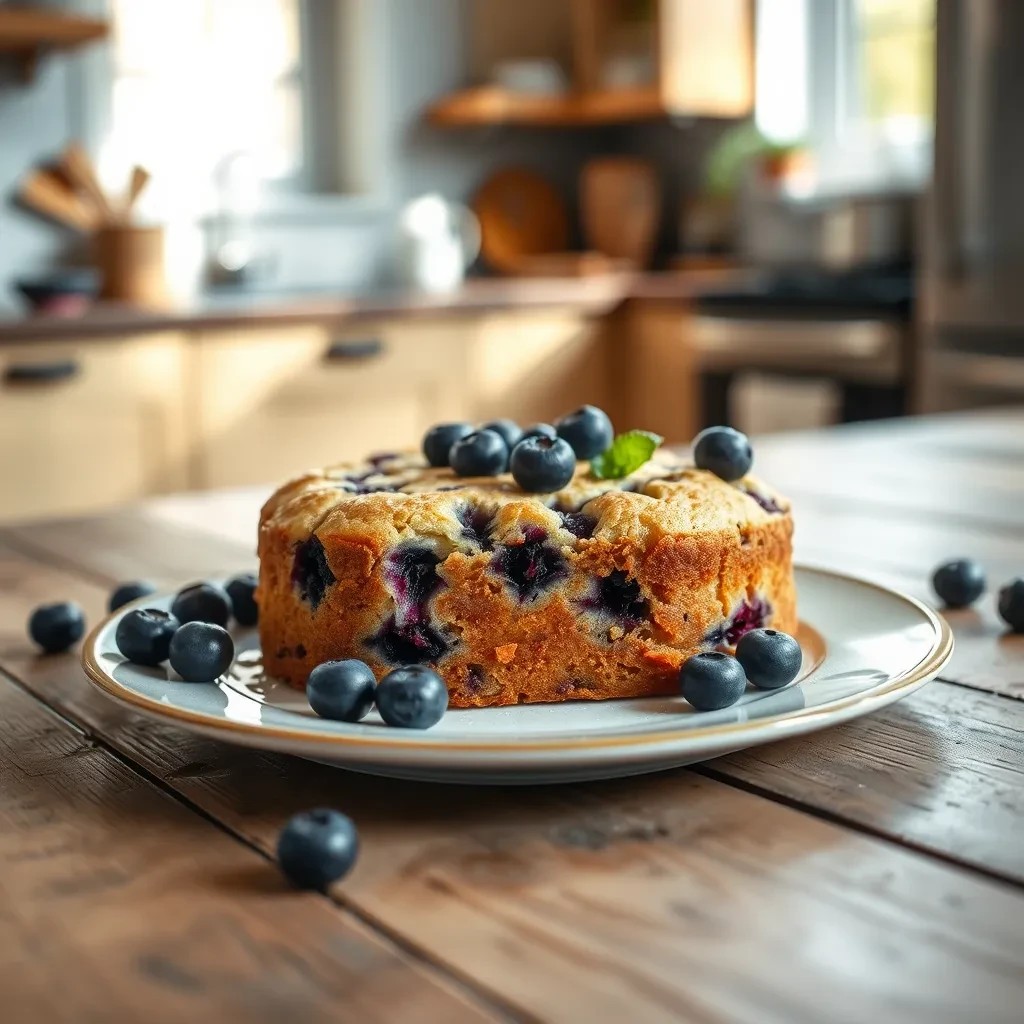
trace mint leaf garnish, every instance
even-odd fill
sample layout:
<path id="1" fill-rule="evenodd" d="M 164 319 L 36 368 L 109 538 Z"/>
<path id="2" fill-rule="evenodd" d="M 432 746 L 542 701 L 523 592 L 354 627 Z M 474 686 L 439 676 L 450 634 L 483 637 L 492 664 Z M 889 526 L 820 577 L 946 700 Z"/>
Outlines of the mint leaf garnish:
<path id="1" fill-rule="evenodd" d="M 663 439 L 660 435 L 640 430 L 631 430 L 616 437 L 609 448 L 591 460 L 591 474 L 598 479 L 618 479 L 626 476 L 638 469 L 649 460 Z"/>

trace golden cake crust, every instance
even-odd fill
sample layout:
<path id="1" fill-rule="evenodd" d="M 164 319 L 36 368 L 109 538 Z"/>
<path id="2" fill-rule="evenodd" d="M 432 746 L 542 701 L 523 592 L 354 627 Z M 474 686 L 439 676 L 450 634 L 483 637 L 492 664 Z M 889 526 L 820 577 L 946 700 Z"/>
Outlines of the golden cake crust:
<path id="1" fill-rule="evenodd" d="M 306 474 L 278 489 L 262 509 L 259 540 L 260 580 L 257 595 L 266 672 L 301 687 L 315 664 L 352 656 L 366 661 L 379 677 L 399 663 L 421 659 L 434 665 L 449 687 L 451 707 L 464 707 L 678 693 L 678 666 L 694 652 L 733 645 L 744 630 L 763 624 L 794 633 L 797 622 L 791 558 L 792 521 L 788 502 L 752 476 L 731 484 L 661 451 L 635 474 L 618 481 L 595 481 L 581 463 L 571 484 L 557 494 L 527 495 L 508 477 L 458 479 L 449 469 L 428 469 L 416 455 L 392 455 Z"/>

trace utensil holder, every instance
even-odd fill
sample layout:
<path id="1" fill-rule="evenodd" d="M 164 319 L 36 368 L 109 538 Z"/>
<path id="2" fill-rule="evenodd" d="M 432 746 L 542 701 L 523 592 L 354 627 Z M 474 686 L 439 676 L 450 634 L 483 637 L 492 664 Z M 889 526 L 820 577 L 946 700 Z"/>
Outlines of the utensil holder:
<path id="1" fill-rule="evenodd" d="M 109 226 L 98 229 L 95 236 L 95 264 L 102 277 L 101 298 L 143 306 L 166 306 L 169 302 L 165 266 L 165 234 L 163 227 Z"/>

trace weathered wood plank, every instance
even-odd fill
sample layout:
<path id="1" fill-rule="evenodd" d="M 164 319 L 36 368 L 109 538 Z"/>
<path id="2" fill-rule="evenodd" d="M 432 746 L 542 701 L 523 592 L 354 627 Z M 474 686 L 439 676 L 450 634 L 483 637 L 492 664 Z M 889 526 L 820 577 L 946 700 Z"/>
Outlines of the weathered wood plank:
<path id="1" fill-rule="evenodd" d="M 0 987 L 5 1021 L 164 1020 L 273 1021 L 477 1021 L 496 1020 L 320 896 L 291 893 L 266 860 L 141 777 L 0 675 Z"/>
<path id="2" fill-rule="evenodd" d="M 0 660 L 34 691 L 54 702 L 203 810 L 269 854 L 281 823 L 293 810 L 319 803 L 337 804 L 355 817 L 365 845 L 360 870 L 334 895 L 455 972 L 503 998 L 523 1013 L 572 1020 L 821 1021 L 827 991 L 829 1020 L 1014 1021 L 1024 990 L 1018 952 L 1024 945 L 1024 895 L 688 771 L 584 787 L 508 790 L 441 787 L 377 780 L 283 757 L 235 749 L 128 716 L 87 688 L 69 658 L 33 658 L 18 636 L 0 634 Z M 10 554 L 1 563 L 6 584 L 0 591 L 0 623 L 19 619 L 29 591 L 61 589 L 95 609 L 104 597 L 96 586 Z M 933 813 L 908 792 L 904 820 Z M 896 815 L 897 792 L 882 808 L 886 817 Z M 32 580 L 26 589 L 16 582 L 26 571 Z"/>

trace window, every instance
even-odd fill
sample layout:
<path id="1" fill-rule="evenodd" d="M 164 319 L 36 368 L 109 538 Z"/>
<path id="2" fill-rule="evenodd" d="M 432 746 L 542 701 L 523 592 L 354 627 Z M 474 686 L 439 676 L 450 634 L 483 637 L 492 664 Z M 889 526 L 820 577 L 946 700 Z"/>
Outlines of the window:
<path id="1" fill-rule="evenodd" d="M 820 186 L 835 187 L 919 183 L 927 173 L 930 151 L 934 86 L 935 0 L 759 0 L 757 10 L 757 123 L 763 134 L 776 143 L 803 141 L 813 151 Z"/>
<path id="2" fill-rule="evenodd" d="M 298 0 L 110 0 L 113 23 L 111 117 L 104 159 L 122 164 L 142 163 L 154 173 L 154 184 L 196 208 L 206 206 L 219 169 L 235 159 L 250 160 L 263 180 L 282 182 L 301 178 L 304 160 L 300 14 Z"/>

